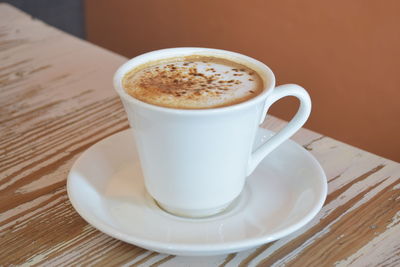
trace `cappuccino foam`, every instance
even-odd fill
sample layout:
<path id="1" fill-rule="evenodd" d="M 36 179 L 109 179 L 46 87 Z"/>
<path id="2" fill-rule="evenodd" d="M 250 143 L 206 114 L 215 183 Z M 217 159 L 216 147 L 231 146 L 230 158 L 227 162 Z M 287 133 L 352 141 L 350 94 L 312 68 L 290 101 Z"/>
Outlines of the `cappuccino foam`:
<path id="1" fill-rule="evenodd" d="M 122 83 L 126 92 L 133 97 L 141 101 L 151 104 L 164 107 L 183 109 L 203 109 L 227 106 L 243 102 L 256 96 L 262 92 L 264 87 L 263 82 L 259 74 L 252 69 L 246 66 L 230 60 L 211 56 L 187 56 L 189 57 L 176 58 L 155 62 L 151 62 L 133 69 L 124 76 Z"/>

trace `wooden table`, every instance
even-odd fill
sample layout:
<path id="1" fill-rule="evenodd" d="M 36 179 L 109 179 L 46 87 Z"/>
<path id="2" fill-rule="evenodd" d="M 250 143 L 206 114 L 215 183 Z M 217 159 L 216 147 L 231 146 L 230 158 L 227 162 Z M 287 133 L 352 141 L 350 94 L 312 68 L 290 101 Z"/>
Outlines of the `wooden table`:
<path id="1" fill-rule="evenodd" d="M 158 254 L 120 241 L 105 235 L 86 223 L 71 206 L 66 193 L 66 178 L 71 165 L 85 149 L 106 137 L 129 127 L 120 101 L 113 89 L 111 79 L 116 68 L 124 62 L 126 58 L 70 36 L 39 21 L 6 4 L 0 4 L 0 119 L 1 123 L 0 156 L 0 265 L 36 264 L 49 266 L 93 264 L 103 266 L 111 265 L 174 266 L 245 266 L 249 265 L 328 266 L 334 265 L 345 266 L 400 266 L 400 164 L 361 150 L 303 128 L 293 139 L 301 144 L 317 158 L 326 172 L 329 182 L 329 195 L 321 212 L 308 224 L 300 230 L 282 239 L 251 250 L 233 254 L 208 257 L 182 257 Z M 275 131 L 286 123 L 270 116 L 263 125 Z"/>

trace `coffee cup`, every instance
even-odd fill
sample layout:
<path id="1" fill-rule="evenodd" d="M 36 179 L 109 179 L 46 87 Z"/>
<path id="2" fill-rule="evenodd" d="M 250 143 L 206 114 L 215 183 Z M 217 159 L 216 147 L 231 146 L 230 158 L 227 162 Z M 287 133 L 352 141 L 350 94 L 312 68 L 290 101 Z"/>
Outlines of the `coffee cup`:
<path id="1" fill-rule="evenodd" d="M 178 216 L 198 218 L 215 215 L 228 208 L 240 194 L 248 177 L 265 157 L 302 127 L 308 118 L 311 110 L 311 101 L 307 92 L 300 85 L 288 84 L 275 87 L 275 78 L 273 72 L 263 63 L 250 57 L 238 53 L 216 49 L 186 47 L 188 48 L 173 48 L 154 51 L 136 57 L 128 61 L 117 70 L 114 76 L 114 86 L 121 99 L 134 135 L 143 174 L 145 186 L 149 194 L 161 208 L 170 213 Z M 171 96 L 160 98 L 161 102 L 150 103 L 138 97 L 134 97 L 126 90 L 124 80 L 128 73 L 136 73 L 153 64 L 166 64 L 170 61 L 184 62 L 185 58 L 211 59 L 222 60 L 243 66 L 255 72 L 262 82 L 260 92 L 238 101 L 219 103 L 219 105 L 180 107 L 187 102 L 179 100 L 179 106 L 171 106 Z M 287 125 L 256 149 L 253 146 L 259 126 L 264 120 L 271 105 L 278 100 L 287 96 L 293 96 L 299 99 L 300 105 L 296 114 Z M 203 93 L 201 101 L 207 104 L 209 93 Z M 212 63 L 201 60 L 208 66 L 213 69 Z M 215 79 L 207 85 L 212 90 Z M 167 85 L 162 91 L 172 93 Z M 196 105 L 196 99 L 191 98 L 191 105 Z M 167 106 L 163 104 L 164 99 L 170 99 Z M 190 92 L 196 92 L 192 85 Z M 136 85 L 143 85 L 143 80 Z M 182 78 L 186 85 L 187 79 Z M 153 94 L 150 99 L 156 99 Z M 220 89 L 221 92 L 229 89 Z"/>

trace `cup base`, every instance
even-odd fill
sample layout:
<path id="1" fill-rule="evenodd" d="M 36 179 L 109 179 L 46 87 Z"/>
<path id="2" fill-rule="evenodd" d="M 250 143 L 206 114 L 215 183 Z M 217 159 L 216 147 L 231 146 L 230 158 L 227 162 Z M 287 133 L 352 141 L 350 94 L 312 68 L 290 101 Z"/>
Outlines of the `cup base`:
<path id="1" fill-rule="evenodd" d="M 227 209 L 234 201 L 231 201 L 225 204 L 218 206 L 214 208 L 206 209 L 184 209 L 172 207 L 159 202 L 154 199 L 155 203 L 163 210 L 166 212 L 175 216 L 183 217 L 188 218 L 203 218 L 212 216 L 221 213 Z"/>

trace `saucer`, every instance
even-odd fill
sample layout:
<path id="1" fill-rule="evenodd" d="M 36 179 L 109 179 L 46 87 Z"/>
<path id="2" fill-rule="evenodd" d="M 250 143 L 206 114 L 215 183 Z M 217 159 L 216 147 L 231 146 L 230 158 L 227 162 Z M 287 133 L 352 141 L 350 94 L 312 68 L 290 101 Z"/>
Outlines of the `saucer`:
<path id="1" fill-rule="evenodd" d="M 146 191 L 133 139 L 132 130 L 125 130 L 100 141 L 85 151 L 73 165 L 68 176 L 67 187 L 68 195 L 74 208 L 87 222 L 104 233 L 120 240 L 157 252 L 178 255 L 212 255 L 236 252 L 252 248 L 281 238 L 297 230 L 309 222 L 320 210 L 325 200 L 327 192 L 327 181 L 323 170 L 315 158 L 301 146 L 290 140 L 285 142 L 265 158 L 253 173 L 248 177 L 243 191 L 230 207 L 222 213 L 207 218 L 197 219 L 185 218 L 172 215 L 159 208 Z M 256 139 L 258 144 L 267 139 L 274 133 L 263 129 Z"/>

